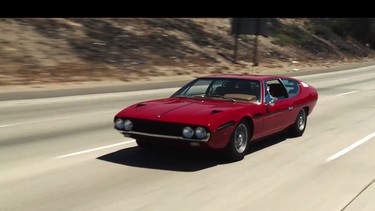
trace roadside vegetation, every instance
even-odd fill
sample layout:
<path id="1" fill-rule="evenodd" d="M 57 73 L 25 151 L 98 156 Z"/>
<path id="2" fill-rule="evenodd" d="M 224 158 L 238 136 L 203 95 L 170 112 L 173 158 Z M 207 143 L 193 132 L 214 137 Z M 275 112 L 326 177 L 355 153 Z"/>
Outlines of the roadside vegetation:
<path id="1" fill-rule="evenodd" d="M 249 73 L 252 68 L 254 37 L 247 35 L 241 35 L 238 56 L 239 64 L 234 64 L 231 60 L 233 53 L 233 38 L 230 33 L 230 18 L 156 18 L 152 19 L 136 18 L 54 18 L 50 19 L 32 18 L 20 19 L 0 19 L 0 58 L 0 85 L 15 85 L 91 81 L 114 80 L 131 81 L 135 79 L 149 79 L 153 77 L 223 73 Z M 287 72 L 317 67 L 327 67 L 339 63 L 357 62 L 372 59 L 374 55 L 375 41 L 374 19 L 369 18 L 353 19 L 324 18 L 314 19 L 309 18 L 293 19 L 271 18 L 269 24 L 268 36 L 259 38 L 260 65 L 256 72 L 266 74 L 276 70 Z"/>

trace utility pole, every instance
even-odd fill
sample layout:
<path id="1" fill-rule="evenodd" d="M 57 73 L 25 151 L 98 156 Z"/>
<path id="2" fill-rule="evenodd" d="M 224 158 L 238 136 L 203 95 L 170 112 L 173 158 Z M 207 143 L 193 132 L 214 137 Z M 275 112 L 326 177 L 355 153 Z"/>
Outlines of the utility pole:
<path id="1" fill-rule="evenodd" d="M 238 34 L 235 34 L 234 39 L 234 49 L 233 60 L 236 64 L 237 59 L 238 45 Z"/>
<path id="2" fill-rule="evenodd" d="M 254 44 L 253 61 L 253 65 L 254 67 L 259 65 L 258 50 L 258 39 L 260 24 L 260 20 L 258 17 L 256 20 L 255 26 L 256 24 L 255 29 L 255 33 Z"/>
<path id="3" fill-rule="evenodd" d="M 259 66 L 258 44 L 259 43 L 258 36 L 261 35 L 265 35 L 266 27 L 266 23 L 267 19 L 265 18 L 233 18 L 232 21 L 232 25 L 231 34 L 234 35 L 234 50 L 233 57 L 234 63 L 236 63 L 238 54 L 238 38 L 240 34 L 253 35 L 255 35 L 254 39 L 253 54 L 253 67 Z"/>
<path id="4" fill-rule="evenodd" d="M 235 30 L 234 43 L 234 51 L 233 60 L 235 64 L 237 60 L 238 48 L 238 39 L 240 31 L 241 21 L 241 19 L 238 19 L 237 26 Z"/>

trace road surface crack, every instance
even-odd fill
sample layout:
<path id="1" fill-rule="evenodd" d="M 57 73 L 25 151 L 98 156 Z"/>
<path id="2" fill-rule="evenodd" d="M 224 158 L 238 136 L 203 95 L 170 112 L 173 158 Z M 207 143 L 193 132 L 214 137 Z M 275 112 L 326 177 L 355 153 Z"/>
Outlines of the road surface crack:
<path id="1" fill-rule="evenodd" d="M 367 185 L 353 198 L 345 207 L 340 210 L 343 211 L 354 201 L 355 201 L 355 199 L 359 197 L 363 192 L 375 182 L 375 178 Z"/>

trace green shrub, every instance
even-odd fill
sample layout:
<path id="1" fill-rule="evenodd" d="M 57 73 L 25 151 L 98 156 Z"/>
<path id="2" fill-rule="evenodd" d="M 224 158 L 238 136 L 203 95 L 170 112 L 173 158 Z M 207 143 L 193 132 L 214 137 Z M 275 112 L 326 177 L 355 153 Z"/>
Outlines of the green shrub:
<path id="1" fill-rule="evenodd" d="M 273 31 L 274 40 L 272 43 L 282 46 L 289 45 L 301 45 L 312 42 L 315 38 L 312 35 L 305 31 L 301 30 L 298 26 L 293 24 L 294 25 L 284 25 Z"/>

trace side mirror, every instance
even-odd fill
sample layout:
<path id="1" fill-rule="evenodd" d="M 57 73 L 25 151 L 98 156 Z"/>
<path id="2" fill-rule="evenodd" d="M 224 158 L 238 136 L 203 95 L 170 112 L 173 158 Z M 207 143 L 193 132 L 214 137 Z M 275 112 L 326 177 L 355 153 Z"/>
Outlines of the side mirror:
<path id="1" fill-rule="evenodd" d="M 271 96 L 267 97 L 266 96 L 265 103 L 267 105 L 274 106 L 275 104 L 275 99 Z"/>

